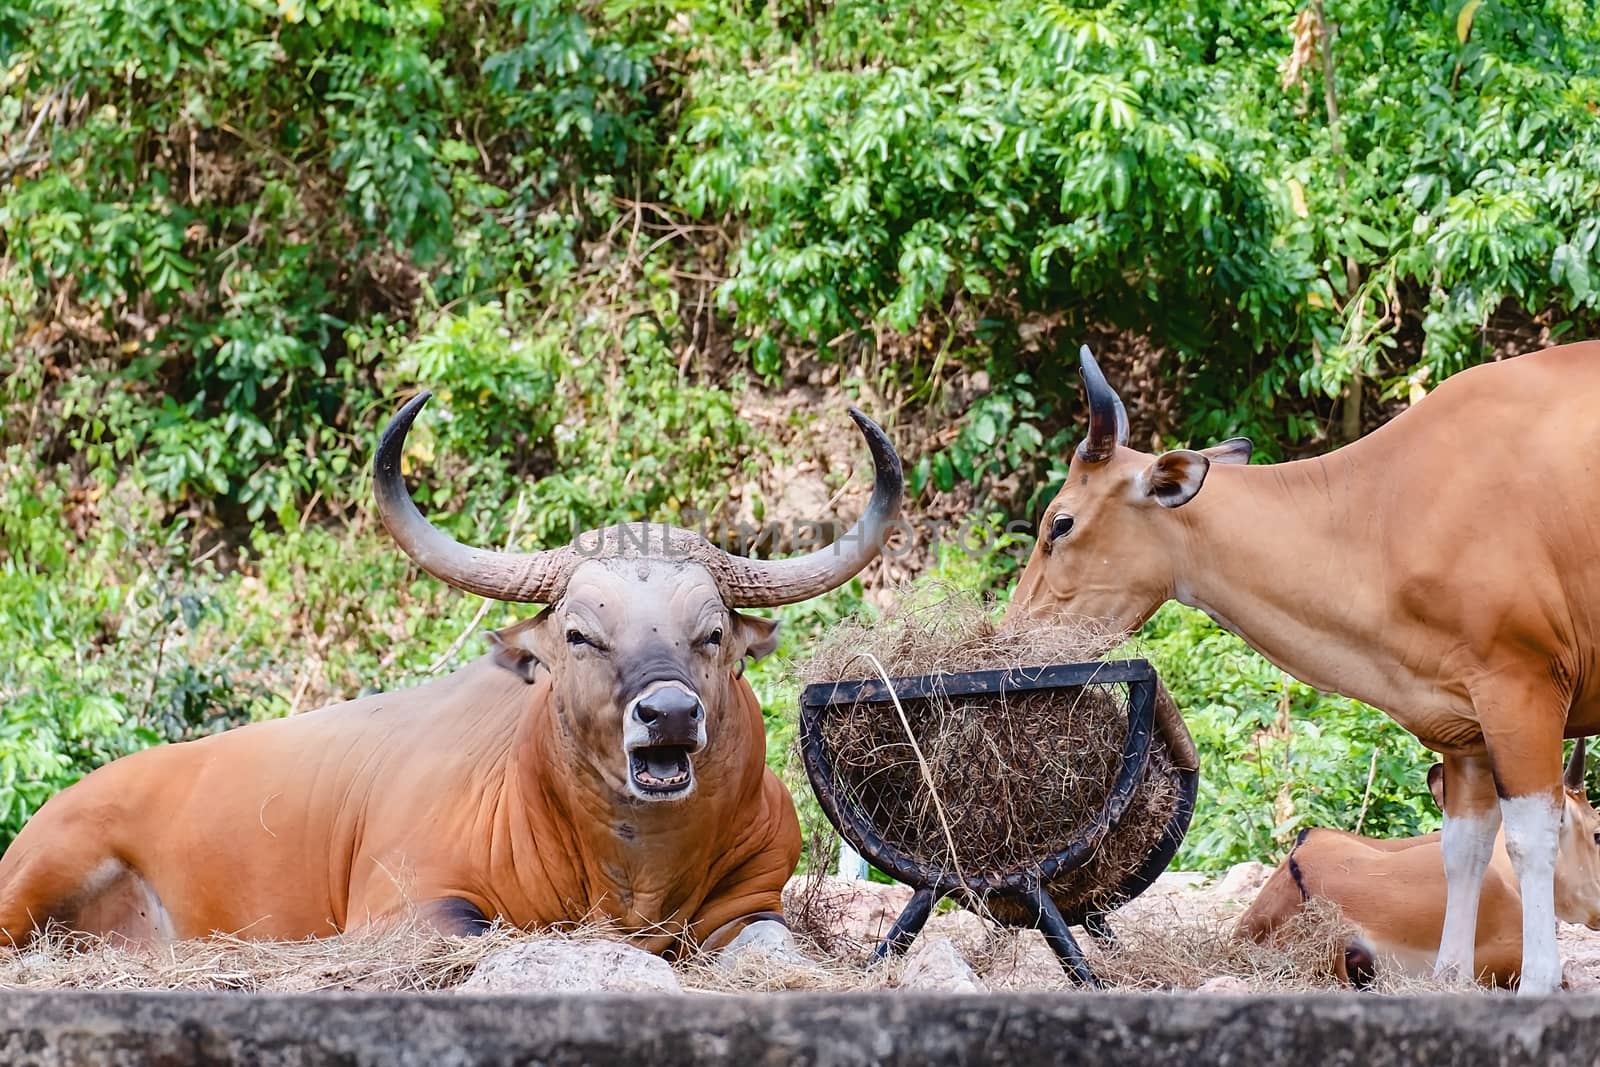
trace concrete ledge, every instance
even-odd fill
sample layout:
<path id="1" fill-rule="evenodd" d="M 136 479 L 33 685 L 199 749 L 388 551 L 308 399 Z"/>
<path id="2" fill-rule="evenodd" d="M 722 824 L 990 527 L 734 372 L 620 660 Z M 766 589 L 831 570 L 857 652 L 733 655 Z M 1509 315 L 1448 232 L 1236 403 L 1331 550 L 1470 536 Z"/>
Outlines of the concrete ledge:
<path id="1" fill-rule="evenodd" d="M 1274 1064 L 1590 1067 L 1600 1056 L 1600 999 L 1571 995 L 1532 1001 L 1478 996 L 1389 999 L 1363 996 L 1273 998 L 1135 995 L 771 995 L 760 997 L 549 996 L 516 997 L 8 992 L 0 995 L 0 1063 L 30 1067 L 156 1063 L 282 1067 L 502 1064 L 612 1067 L 752 1067 L 759 1064 L 853 1065 L 1063 1064 L 1189 1067 Z"/>

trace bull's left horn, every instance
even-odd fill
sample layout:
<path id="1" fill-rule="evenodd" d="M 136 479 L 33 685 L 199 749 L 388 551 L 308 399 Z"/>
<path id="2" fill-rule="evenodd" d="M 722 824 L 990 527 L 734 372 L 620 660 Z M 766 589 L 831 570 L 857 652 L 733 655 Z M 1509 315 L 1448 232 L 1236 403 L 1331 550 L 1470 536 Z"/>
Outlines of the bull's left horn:
<path id="1" fill-rule="evenodd" d="M 382 434 L 374 461 L 374 483 L 380 517 L 397 544 L 421 569 L 458 589 L 505 602 L 549 603 L 559 594 L 577 559 L 570 547 L 525 554 L 488 551 L 463 545 L 429 523 L 416 506 L 406 488 L 400 467 L 404 442 L 413 421 L 432 393 L 424 391 L 403 406 Z"/>
<path id="2" fill-rule="evenodd" d="M 1585 792 L 1586 748 L 1586 739 L 1580 736 L 1575 742 L 1573 751 L 1564 773 L 1564 785 L 1570 792 Z"/>
<path id="3" fill-rule="evenodd" d="M 898 516 L 903 494 L 903 474 L 901 461 L 884 431 L 874 422 L 853 406 L 848 411 L 865 438 L 874 462 L 875 484 L 867 509 L 852 528 L 831 545 L 802 557 L 764 562 L 718 552 L 710 565 L 730 607 L 764 607 L 794 603 L 818 596 L 844 584 L 878 556 L 891 522 Z"/>
<path id="4" fill-rule="evenodd" d="M 1085 462 L 1100 462 L 1112 456 L 1115 446 L 1125 446 L 1129 439 L 1129 424 L 1125 408 L 1120 398 L 1107 382 L 1088 346 L 1082 345 L 1080 351 L 1080 373 L 1084 386 L 1089 412 L 1087 435 L 1077 449 Z"/>

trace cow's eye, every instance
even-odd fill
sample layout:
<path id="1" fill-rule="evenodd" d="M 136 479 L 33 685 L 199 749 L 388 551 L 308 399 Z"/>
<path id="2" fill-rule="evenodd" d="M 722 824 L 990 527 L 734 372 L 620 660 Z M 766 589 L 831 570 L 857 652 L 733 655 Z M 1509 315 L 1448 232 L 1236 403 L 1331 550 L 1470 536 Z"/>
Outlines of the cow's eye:
<path id="1" fill-rule="evenodd" d="M 1594 835 L 1595 842 L 1597 846 L 1600 846 L 1600 831 L 1597 831 Z"/>
<path id="2" fill-rule="evenodd" d="M 704 638 L 702 644 L 710 646 L 720 646 L 723 636 L 723 629 L 717 628 Z"/>
<path id="3" fill-rule="evenodd" d="M 1074 521 L 1072 516 L 1063 514 L 1055 517 L 1051 526 L 1050 537 L 1053 541 L 1065 536 L 1071 531 Z"/>
<path id="4" fill-rule="evenodd" d="M 582 632 L 576 629 L 569 629 L 566 634 L 566 639 L 569 645 L 574 647 L 587 645 L 592 646 L 593 644 Z"/>

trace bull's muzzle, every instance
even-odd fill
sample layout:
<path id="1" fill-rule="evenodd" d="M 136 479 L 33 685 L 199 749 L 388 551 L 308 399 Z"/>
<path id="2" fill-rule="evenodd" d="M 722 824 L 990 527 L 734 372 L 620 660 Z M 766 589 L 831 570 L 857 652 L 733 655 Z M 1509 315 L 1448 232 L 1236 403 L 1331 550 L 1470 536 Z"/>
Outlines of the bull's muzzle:
<path id="1" fill-rule="evenodd" d="M 687 795 L 694 787 L 694 772 L 691 757 L 706 744 L 705 709 L 697 694 L 674 682 L 651 687 L 631 703 L 624 725 L 623 738 L 630 790 L 637 798 L 649 800 L 673 799 Z"/>

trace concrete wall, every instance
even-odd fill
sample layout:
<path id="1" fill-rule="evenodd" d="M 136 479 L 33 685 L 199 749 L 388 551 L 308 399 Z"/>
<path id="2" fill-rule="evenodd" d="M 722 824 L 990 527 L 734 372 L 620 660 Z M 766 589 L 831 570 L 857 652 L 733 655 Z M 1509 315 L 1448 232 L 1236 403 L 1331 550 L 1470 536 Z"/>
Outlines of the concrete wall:
<path id="1" fill-rule="evenodd" d="M 1600 1062 L 1600 999 L 1569 995 L 1530 1002 L 1478 995 L 1391 1000 L 1363 996 L 1280 998 L 1098 995 L 870 995 L 476 997 L 363 995 L 283 996 L 0 992 L 0 1064 L 33 1067 L 115 1064 L 246 1064 L 267 1067 L 504 1064 L 612 1067 L 754 1067 L 765 1064 L 847 1065 L 1064 1064 L 1187 1067 L 1282 1064 L 1589 1067 Z"/>

